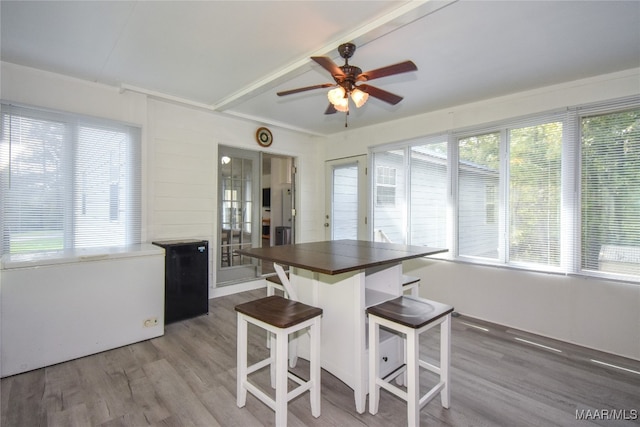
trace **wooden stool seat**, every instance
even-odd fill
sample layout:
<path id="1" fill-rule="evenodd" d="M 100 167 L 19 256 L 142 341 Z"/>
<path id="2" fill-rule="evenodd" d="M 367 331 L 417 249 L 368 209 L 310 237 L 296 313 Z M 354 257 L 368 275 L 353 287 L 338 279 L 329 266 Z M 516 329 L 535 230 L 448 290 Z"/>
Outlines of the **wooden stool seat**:
<path id="1" fill-rule="evenodd" d="M 267 281 L 274 284 L 282 286 L 282 282 L 278 275 L 267 276 L 266 281 Z"/>
<path id="2" fill-rule="evenodd" d="M 436 320 L 453 312 L 453 307 L 448 305 L 425 299 L 416 299 L 408 297 L 399 297 L 397 298 L 368 308 L 366 312 L 391 321 L 415 329 L 420 328 Z"/>
<path id="3" fill-rule="evenodd" d="M 237 313 L 237 406 L 241 408 L 245 406 L 247 392 L 249 392 L 275 411 L 276 426 L 287 426 L 287 407 L 289 401 L 307 391 L 310 391 L 311 409 L 312 415 L 316 418 L 320 416 L 320 377 L 321 373 L 320 362 L 320 346 L 322 309 L 279 296 L 268 296 L 260 299 L 237 305 L 235 309 Z M 288 372 L 287 363 L 289 356 L 289 335 L 309 329 L 310 340 L 309 363 L 310 367 L 309 380 L 305 381 L 299 377 Z M 248 323 L 253 324 L 266 330 L 270 338 L 270 357 L 248 366 Z M 249 374 L 270 366 L 271 385 L 275 390 L 275 399 L 249 381 Z M 288 391 L 288 379 L 293 381 L 299 385 L 294 390 Z"/>
<path id="4" fill-rule="evenodd" d="M 288 328 L 318 316 L 322 316 L 322 309 L 314 307 L 295 301 L 276 296 L 267 297 L 241 304 L 235 307 L 236 311 L 278 328 Z"/>
<path id="5" fill-rule="evenodd" d="M 369 319 L 369 412 L 374 415 L 378 412 L 380 387 L 407 401 L 407 425 L 412 427 L 420 424 L 420 409 L 438 394 L 440 394 L 442 406 L 449 409 L 450 390 L 449 383 L 451 314 L 455 308 L 445 304 L 411 296 L 402 296 L 366 309 Z M 405 335 L 405 365 L 383 378 L 380 374 L 380 326 Z M 420 359 L 419 348 L 419 335 L 435 325 L 440 325 L 440 362 L 437 366 Z M 424 368 L 439 375 L 440 379 L 438 383 L 420 397 L 419 368 Z M 391 384 L 391 380 L 406 372 L 406 390 Z"/>

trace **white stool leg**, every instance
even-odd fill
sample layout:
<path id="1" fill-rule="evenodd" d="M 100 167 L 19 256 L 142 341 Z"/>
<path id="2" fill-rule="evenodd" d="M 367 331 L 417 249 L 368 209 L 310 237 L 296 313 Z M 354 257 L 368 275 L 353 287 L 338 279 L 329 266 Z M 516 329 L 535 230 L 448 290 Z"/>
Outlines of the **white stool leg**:
<path id="1" fill-rule="evenodd" d="M 448 409 L 450 404 L 450 382 L 449 380 L 450 372 L 451 336 L 451 316 L 447 315 L 440 326 L 441 343 L 440 344 L 440 381 L 444 382 L 444 387 L 440 392 L 442 406 Z"/>
<path id="2" fill-rule="evenodd" d="M 275 404 L 275 410 L 276 426 L 287 426 L 287 414 L 288 374 L 287 361 L 288 339 L 288 334 L 283 331 L 278 331 L 276 339 L 276 356 L 272 363 L 276 365 L 276 381 Z"/>
<path id="3" fill-rule="evenodd" d="M 419 297 L 419 284 L 416 284 L 418 285 L 412 287 L 410 293 L 410 295 L 415 297 Z"/>
<path id="4" fill-rule="evenodd" d="M 267 281 L 266 288 L 266 292 L 267 296 L 271 296 L 275 295 L 275 286 L 271 285 L 269 281 Z M 269 332 L 267 332 L 266 347 L 270 349 L 272 339 L 271 341 L 272 334 Z M 273 382 L 272 385 L 273 387 Z"/>
<path id="5" fill-rule="evenodd" d="M 267 280 L 266 291 L 267 296 L 271 296 L 275 295 L 275 288 L 269 284 Z M 272 334 L 271 333 L 267 331 L 266 346 L 267 348 L 271 348 L 271 338 Z M 273 374 L 272 377 L 272 387 L 274 386 L 273 381 Z"/>
<path id="6" fill-rule="evenodd" d="M 276 345 L 277 341 L 277 337 L 275 333 L 267 332 L 268 336 L 267 339 L 270 344 L 268 347 L 270 350 L 270 375 L 271 387 L 275 389 L 276 387 L 276 376 L 277 374 L 276 369 L 277 349 Z"/>
<path id="7" fill-rule="evenodd" d="M 407 406 L 408 426 L 411 427 L 419 426 L 420 422 L 419 387 L 419 344 L 418 339 L 419 335 L 415 329 L 407 331 L 406 341 L 407 355 L 406 353 L 407 367 Z"/>
<path id="8" fill-rule="evenodd" d="M 244 384 L 247 379 L 247 328 L 248 330 L 247 322 L 242 315 L 238 314 L 237 319 L 237 407 L 245 407 L 247 391 Z"/>
<path id="9" fill-rule="evenodd" d="M 298 356 L 297 346 L 299 337 L 295 334 L 294 333 L 289 341 L 289 367 L 291 368 L 295 368 L 297 364 Z"/>
<path id="10" fill-rule="evenodd" d="M 395 381 L 398 386 L 404 386 L 407 382 L 407 371 L 405 368 L 404 372 L 396 377 Z M 403 363 L 406 367 L 407 361 L 407 339 L 406 335 L 402 338 L 403 352 Z"/>
<path id="11" fill-rule="evenodd" d="M 310 381 L 312 381 L 312 385 L 310 391 L 310 402 L 312 414 L 316 418 L 320 416 L 321 410 L 321 369 L 320 364 L 321 352 L 320 347 L 321 327 L 320 318 L 318 317 L 314 322 L 310 328 L 311 339 L 310 342 Z"/>
<path id="12" fill-rule="evenodd" d="M 379 325 L 370 315 L 369 320 L 369 413 L 373 415 L 377 414 L 378 410 L 380 387 L 377 383 L 377 379 L 379 374 L 379 350 L 378 346 L 379 336 Z"/>

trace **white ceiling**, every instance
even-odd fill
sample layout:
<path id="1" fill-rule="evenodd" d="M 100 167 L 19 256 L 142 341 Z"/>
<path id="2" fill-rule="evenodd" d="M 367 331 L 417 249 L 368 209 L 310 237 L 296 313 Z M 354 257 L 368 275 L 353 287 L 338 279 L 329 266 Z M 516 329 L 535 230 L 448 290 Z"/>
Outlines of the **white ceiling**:
<path id="1" fill-rule="evenodd" d="M 86 79 L 255 120 L 266 125 L 286 127 L 324 136 L 344 131 L 345 114 L 323 115 L 328 103 L 325 88 L 283 97 L 275 96 L 278 91 L 334 81 L 327 72 L 308 57 L 326 55 L 343 64 L 336 51 L 338 44 L 352 40 L 358 48 L 350 63 L 366 71 L 410 59 L 416 63 L 418 71 L 374 80 L 370 84 L 405 97 L 396 107 L 372 98 L 361 109 L 351 108 L 348 130 L 466 103 L 606 73 L 640 67 L 640 1 L 380 1 L 35 1 L 1 1 L 1 60 Z"/>

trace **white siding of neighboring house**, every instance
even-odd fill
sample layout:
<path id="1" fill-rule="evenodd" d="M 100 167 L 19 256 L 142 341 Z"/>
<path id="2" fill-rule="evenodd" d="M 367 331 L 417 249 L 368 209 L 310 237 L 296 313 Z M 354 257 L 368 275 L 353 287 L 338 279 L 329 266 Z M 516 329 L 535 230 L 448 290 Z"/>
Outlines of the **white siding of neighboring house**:
<path id="1" fill-rule="evenodd" d="M 383 152 L 385 153 L 376 153 L 374 169 L 372 176 L 374 183 L 373 202 L 374 230 L 382 230 L 387 239 L 392 242 L 400 243 L 404 243 L 404 238 L 405 232 L 402 226 L 406 215 L 404 208 L 405 206 L 405 197 L 404 190 L 405 184 L 404 161 L 403 156 L 393 153 Z M 378 166 L 382 166 L 396 169 L 396 175 L 395 196 L 394 203 L 390 205 L 378 205 L 375 187 L 375 182 L 377 171 L 375 170 Z"/>

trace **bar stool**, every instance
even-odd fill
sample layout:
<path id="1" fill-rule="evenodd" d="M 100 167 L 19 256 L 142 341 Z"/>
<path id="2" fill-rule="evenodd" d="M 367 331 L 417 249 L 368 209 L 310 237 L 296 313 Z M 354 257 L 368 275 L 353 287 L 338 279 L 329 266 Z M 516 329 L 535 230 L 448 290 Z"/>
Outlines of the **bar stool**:
<path id="1" fill-rule="evenodd" d="M 237 318 L 237 404 L 240 408 L 245 406 L 247 392 L 249 392 L 275 411 L 276 426 L 287 426 L 287 407 L 290 400 L 309 390 L 312 414 L 316 418 L 320 416 L 320 345 L 322 309 L 278 296 L 270 296 L 236 306 Z M 307 382 L 288 372 L 287 364 L 288 356 L 288 335 L 307 328 L 310 330 L 310 377 Z M 272 337 L 269 357 L 248 367 L 247 347 L 248 329 L 249 323 L 259 326 L 269 332 Z M 271 383 L 275 390 L 275 400 L 249 381 L 248 375 L 267 366 L 271 368 Z M 295 389 L 288 391 L 288 378 L 299 384 Z"/>
<path id="2" fill-rule="evenodd" d="M 407 401 L 408 426 L 420 426 L 420 410 L 439 393 L 443 407 L 449 409 L 450 392 L 449 383 L 451 314 L 455 308 L 437 302 L 411 296 L 402 296 L 368 308 L 369 326 L 369 412 L 374 415 L 378 412 L 380 387 Z M 405 365 L 382 379 L 379 375 L 379 351 L 380 347 L 379 334 L 380 326 L 405 335 L 406 339 Z M 440 325 L 440 365 L 436 366 L 419 359 L 419 334 L 437 325 Z M 439 374 L 439 383 L 420 397 L 419 377 L 419 367 Z M 391 380 L 407 370 L 406 391 L 391 384 Z"/>
<path id="3" fill-rule="evenodd" d="M 420 278 L 414 276 L 402 275 L 402 289 L 403 293 L 410 290 L 410 295 L 415 297 L 419 297 Z"/>
<path id="4" fill-rule="evenodd" d="M 281 280 L 277 274 L 276 275 L 267 277 L 266 280 L 266 291 L 267 296 L 275 295 L 275 291 L 276 289 L 280 290 L 285 298 L 288 298 L 288 294 Z M 271 334 L 267 334 L 266 340 L 266 344 L 267 348 L 270 348 Z M 290 365 L 290 367 L 295 367 L 295 365 Z M 290 355 L 292 354 L 290 351 Z"/>
<path id="5" fill-rule="evenodd" d="M 283 296 L 297 301 L 297 296 L 290 283 L 288 271 L 285 271 L 283 266 L 277 263 L 273 263 L 274 270 L 276 271 L 276 275 L 267 277 L 266 282 L 267 296 L 275 295 L 275 290 L 277 289 L 283 292 Z M 290 341 L 289 348 L 289 367 L 294 369 L 297 364 L 297 342 L 295 339 Z M 271 334 L 268 332 L 266 339 L 266 347 L 270 349 L 271 343 Z"/>
<path id="6" fill-rule="evenodd" d="M 266 277 L 266 282 L 267 296 L 275 295 L 275 289 L 282 291 L 286 299 L 288 295 L 280 277 L 276 274 L 277 275 Z"/>

